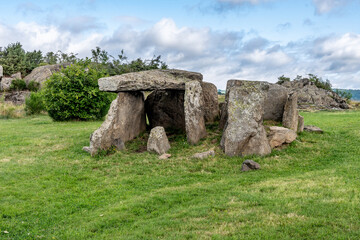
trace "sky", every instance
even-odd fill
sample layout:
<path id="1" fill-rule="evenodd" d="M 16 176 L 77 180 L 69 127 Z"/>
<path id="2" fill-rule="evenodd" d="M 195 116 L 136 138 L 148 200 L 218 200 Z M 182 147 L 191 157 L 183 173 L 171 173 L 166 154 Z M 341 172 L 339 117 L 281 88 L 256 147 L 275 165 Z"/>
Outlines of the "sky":
<path id="1" fill-rule="evenodd" d="M 279 76 L 284 75 L 293 79 L 298 75 L 316 74 L 325 80 L 329 78 L 334 88 L 360 89 L 360 0 L 140 0 L 59 0 L 46 1 L 0 0 L 0 46 L 5 47 L 11 43 L 20 42 L 27 51 L 40 50 L 44 53 L 51 51 L 55 52 L 59 50 L 68 53 L 77 53 L 79 57 L 91 57 L 91 50 L 98 46 L 115 57 L 123 50 L 129 59 L 141 58 L 148 59 L 159 55 L 172 68 L 201 72 L 204 76 L 204 81 L 213 82 L 219 89 L 225 89 L 227 80 L 234 79 L 276 82 Z"/>

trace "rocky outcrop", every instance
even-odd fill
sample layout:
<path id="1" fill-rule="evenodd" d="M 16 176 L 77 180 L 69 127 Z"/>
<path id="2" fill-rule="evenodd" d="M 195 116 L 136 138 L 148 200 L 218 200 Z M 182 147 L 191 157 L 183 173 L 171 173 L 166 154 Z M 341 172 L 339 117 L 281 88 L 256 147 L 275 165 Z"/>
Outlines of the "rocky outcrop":
<path id="1" fill-rule="evenodd" d="M 297 137 L 297 136 L 296 132 L 290 129 L 282 127 L 275 126 L 271 126 L 269 129 L 268 137 L 271 148 L 281 147 L 284 144 L 288 144 L 294 141 Z"/>
<path id="2" fill-rule="evenodd" d="M 242 169 L 241 171 L 245 172 L 253 170 L 257 170 L 261 168 L 260 164 L 252 160 L 245 160 L 242 164 Z"/>
<path id="3" fill-rule="evenodd" d="M 24 78 L 24 79 L 27 84 L 31 81 L 34 81 L 40 83 L 40 84 L 47 80 L 51 75 L 55 73 L 60 71 L 63 68 L 65 68 L 71 64 L 67 63 L 62 63 L 64 64 L 60 64 L 41 66 L 36 68 L 32 70 L 32 72 Z"/>
<path id="4" fill-rule="evenodd" d="M 292 92 L 294 93 L 289 94 L 287 101 L 285 105 L 282 123 L 283 126 L 287 128 L 294 130 L 292 131 L 297 131 L 298 129 L 298 122 L 299 116 L 298 107 L 297 100 L 298 102 L 298 97 L 296 92 Z"/>
<path id="5" fill-rule="evenodd" d="M 8 102 L 12 102 L 13 104 L 18 105 L 25 104 L 25 99 L 30 96 L 30 91 L 12 91 L 10 92 L 6 92 L 0 93 L 0 97 L 1 99 L 4 95 L 4 101 Z"/>
<path id="6" fill-rule="evenodd" d="M 199 81 L 189 81 L 191 82 L 186 82 L 185 87 L 184 109 L 185 117 L 185 126 L 187 137 L 187 139 L 190 144 L 195 144 L 199 142 L 203 138 L 207 136 L 205 125 L 204 113 L 203 108 L 204 103 L 203 102 L 203 95 L 201 85 Z"/>
<path id="7" fill-rule="evenodd" d="M 184 91 L 164 90 L 155 90 L 148 96 L 145 102 L 145 106 L 146 112 L 149 122 L 150 127 L 153 128 L 157 126 L 162 126 L 166 129 L 180 129 L 185 131 L 185 126 L 184 103 Z"/>
<path id="8" fill-rule="evenodd" d="M 226 108 L 229 91 L 232 87 L 239 86 L 250 83 L 256 85 L 262 86 L 261 88 L 263 92 L 264 96 L 263 109 L 264 110 L 263 117 L 264 120 L 268 120 L 281 121 L 283 116 L 284 111 L 284 107 L 287 100 L 287 96 L 289 92 L 286 88 L 279 85 L 266 82 L 256 81 L 234 80 L 229 80 L 227 83 L 226 93 L 225 98 L 225 102 L 221 111 L 221 119 L 220 117 L 219 128 L 223 129 L 227 120 L 228 114 Z"/>
<path id="9" fill-rule="evenodd" d="M 219 115 L 219 108 L 218 97 L 217 88 L 214 84 L 206 82 L 201 82 L 201 86 L 203 91 L 204 107 L 203 105 L 205 122 L 209 123 L 213 123 L 218 117 Z"/>
<path id="10" fill-rule="evenodd" d="M 202 81 L 203 77 L 200 73 L 191 72 L 179 70 L 171 69 L 173 70 L 152 70 L 137 72 L 130 73 L 109 77 L 101 78 L 98 82 L 100 90 L 110 92 L 133 91 L 142 91 L 165 90 L 185 90 L 185 83 L 193 80 Z"/>
<path id="11" fill-rule="evenodd" d="M 156 127 L 151 130 L 147 144 L 147 151 L 152 152 L 154 152 L 160 155 L 164 154 L 170 149 L 170 145 L 167 137 L 164 128 L 160 126 Z"/>
<path id="12" fill-rule="evenodd" d="M 315 109 L 348 109 L 349 107 L 345 100 L 339 96 L 334 92 L 319 88 L 312 82 L 309 79 L 305 78 L 304 79 L 291 81 L 292 82 L 285 82 L 281 85 L 293 91 L 298 93 L 298 105 L 299 109 L 306 109 L 310 108 Z"/>
<path id="13" fill-rule="evenodd" d="M 240 81 L 236 83 L 232 80 L 233 82 L 227 90 L 226 101 L 226 107 L 227 117 L 221 141 L 221 146 L 227 156 L 242 156 L 254 154 L 261 155 L 265 155 L 271 153 L 271 149 L 269 144 L 263 124 L 264 107 L 264 101 L 266 97 L 266 90 L 270 87 L 266 84 L 247 81 Z"/>
<path id="14" fill-rule="evenodd" d="M 90 136 L 90 147 L 85 147 L 84 150 L 89 152 L 92 156 L 97 154 L 99 150 L 109 150 L 113 145 L 116 149 L 121 150 L 125 148 L 125 142 L 134 138 L 146 129 L 144 102 L 144 95 L 140 92 L 131 93 L 123 92 L 118 94 L 117 98 L 112 102 L 106 119 L 100 127 Z"/>

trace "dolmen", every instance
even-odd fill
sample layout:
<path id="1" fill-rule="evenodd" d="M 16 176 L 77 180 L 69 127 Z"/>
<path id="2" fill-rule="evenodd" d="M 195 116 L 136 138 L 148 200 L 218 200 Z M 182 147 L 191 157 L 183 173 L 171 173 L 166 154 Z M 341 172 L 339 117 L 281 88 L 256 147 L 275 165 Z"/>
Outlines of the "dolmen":
<path id="1" fill-rule="evenodd" d="M 205 122 L 212 122 L 218 117 L 219 111 L 216 86 L 210 83 L 203 82 L 203 76 L 199 73 L 173 69 L 168 70 L 153 70 L 130 73 L 109 77 L 102 78 L 98 80 L 98 84 L 101 91 L 114 92 L 118 94 L 116 99 L 112 102 L 106 119 L 103 123 L 90 137 L 90 146 L 82 148 L 92 155 L 96 155 L 100 150 L 107 150 L 114 147 L 118 150 L 123 150 L 126 142 L 133 139 L 146 130 L 146 116 L 148 117 L 150 128 L 161 126 L 167 129 L 180 129 L 185 131 L 187 136 L 187 141 L 191 144 L 197 144 L 201 139 L 207 135 L 205 126 Z M 152 91 L 145 101 L 144 92 Z"/>

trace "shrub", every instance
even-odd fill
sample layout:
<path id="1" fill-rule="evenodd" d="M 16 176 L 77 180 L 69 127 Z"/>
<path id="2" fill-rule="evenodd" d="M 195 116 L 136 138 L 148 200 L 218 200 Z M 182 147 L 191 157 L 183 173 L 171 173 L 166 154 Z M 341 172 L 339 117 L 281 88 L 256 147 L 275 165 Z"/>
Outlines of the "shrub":
<path id="1" fill-rule="evenodd" d="M 15 90 L 20 91 L 25 90 L 27 89 L 26 82 L 24 80 L 20 79 L 16 79 L 14 80 L 13 80 L 10 86 L 10 90 L 14 90 L 13 91 Z"/>
<path id="2" fill-rule="evenodd" d="M 28 98 L 26 98 L 25 103 L 25 110 L 27 115 L 39 114 L 42 113 L 40 112 L 45 110 L 45 107 L 42 94 L 41 92 L 32 92 Z"/>
<path id="3" fill-rule="evenodd" d="M 33 92 L 37 92 L 40 88 L 40 83 L 38 82 L 36 82 L 32 80 L 33 81 L 30 81 L 27 87 L 27 89 Z"/>
<path id="4" fill-rule="evenodd" d="M 283 75 L 279 77 L 278 78 L 277 84 L 281 84 L 280 85 L 284 83 L 285 82 L 290 82 L 290 78 L 286 77 Z"/>
<path id="5" fill-rule="evenodd" d="M 349 103 L 349 102 L 352 97 L 352 93 L 350 91 L 335 89 L 335 91 L 334 92 L 341 97 L 345 99 L 346 99 L 347 102 Z"/>
<path id="6" fill-rule="evenodd" d="M 105 116 L 109 108 L 113 94 L 102 92 L 99 90 L 97 82 L 99 78 L 106 76 L 104 72 L 92 68 L 89 60 L 82 60 L 77 63 L 70 66 L 58 73 L 53 74 L 45 84 L 43 92 L 45 106 L 51 118 L 56 121 L 79 120 L 91 120 L 100 119 Z"/>

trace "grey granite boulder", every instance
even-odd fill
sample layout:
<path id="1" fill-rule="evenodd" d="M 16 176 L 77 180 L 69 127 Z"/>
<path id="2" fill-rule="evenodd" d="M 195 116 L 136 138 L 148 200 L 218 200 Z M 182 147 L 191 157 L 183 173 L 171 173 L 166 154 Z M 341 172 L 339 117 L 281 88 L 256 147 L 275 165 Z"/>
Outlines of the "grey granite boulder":
<path id="1" fill-rule="evenodd" d="M 203 91 L 204 105 L 204 114 L 205 122 L 210 123 L 212 123 L 218 118 L 219 114 L 219 108 L 218 97 L 217 88 L 214 84 L 206 82 L 202 82 L 201 85 Z"/>
<path id="2" fill-rule="evenodd" d="M 17 73 L 11 75 L 11 78 L 18 79 L 22 79 L 22 77 L 21 72 L 17 72 Z"/>
<path id="3" fill-rule="evenodd" d="M 299 114 L 298 121 L 298 127 L 297 132 L 300 133 L 304 131 L 304 117 L 300 115 Z"/>
<path id="4" fill-rule="evenodd" d="M 203 96 L 202 89 L 201 85 L 199 81 L 193 81 L 189 82 L 186 82 L 185 87 L 184 111 L 185 115 L 185 124 L 187 139 L 190 144 L 195 144 L 199 142 L 201 138 L 205 138 L 207 134 L 206 132 L 204 115 L 203 106 L 204 105 L 203 100 Z"/>
<path id="5" fill-rule="evenodd" d="M 264 101 L 266 97 L 266 90 L 269 86 L 266 84 L 260 84 L 248 81 L 243 81 L 241 84 L 233 86 L 226 90 L 228 92 L 226 101 L 227 105 L 226 110 L 227 114 L 228 114 L 220 144 L 226 155 L 233 156 L 242 156 L 254 154 L 261 155 L 265 155 L 271 153 L 271 149 L 267 137 L 266 132 L 263 125 Z"/>
<path id="6" fill-rule="evenodd" d="M 296 132 L 290 129 L 282 127 L 275 126 L 272 126 L 268 129 L 270 130 L 268 134 L 269 143 L 272 149 L 273 148 L 280 147 L 284 144 L 288 144 L 294 141 L 297 137 L 297 136 Z"/>
<path id="7" fill-rule="evenodd" d="M 65 68 L 71 64 L 68 63 L 64 63 L 60 64 L 48 65 L 38 67 L 32 70 L 32 72 L 24 78 L 24 79 L 27 84 L 31 81 L 34 81 L 40 83 L 40 84 L 47 80 L 51 75 L 55 73 L 60 71 L 63 68 Z"/>
<path id="8" fill-rule="evenodd" d="M 304 131 L 318 133 L 323 133 L 323 130 L 316 126 L 311 125 L 307 125 L 304 127 Z"/>
<path id="9" fill-rule="evenodd" d="M 170 90 L 155 90 L 148 96 L 145 102 L 145 106 L 146 112 L 149 122 L 151 128 L 158 126 L 162 126 L 166 129 L 180 129 L 185 131 L 185 126 L 184 103 L 184 91 Z"/>
<path id="10" fill-rule="evenodd" d="M 292 92 L 294 93 L 289 94 L 285 107 L 283 116 L 282 125 L 285 127 L 293 130 L 296 131 L 298 130 L 298 124 L 299 116 L 298 109 L 298 105 L 297 100 L 298 102 L 298 96 L 296 92 Z"/>
<path id="11" fill-rule="evenodd" d="M 102 78 L 98 81 L 99 86 L 100 90 L 110 92 L 133 91 L 142 91 L 165 90 L 185 90 L 185 83 L 191 81 L 196 80 L 201 82 L 203 77 L 200 73 L 198 73 L 172 69 L 173 70 L 152 70 L 137 72 L 130 73 L 114 76 Z"/>
<path id="12" fill-rule="evenodd" d="M 3 68 L 0 64 L 0 81 L 3 76 Z"/>
<path id="13" fill-rule="evenodd" d="M 0 87 L 2 91 L 6 91 L 10 90 L 10 87 L 13 80 L 15 80 L 14 78 L 4 77 L 1 79 L 1 83 Z"/>
<path id="14" fill-rule="evenodd" d="M 92 156 L 97 154 L 99 150 L 107 150 L 114 146 L 117 150 L 121 150 L 125 148 L 125 142 L 134 138 L 146 129 L 144 102 L 144 95 L 140 92 L 128 93 L 119 93 L 116 99 L 112 102 L 106 119 L 100 127 L 90 136 L 90 147 L 86 147 L 84 150 L 88 151 Z"/>
<path id="15" fill-rule="evenodd" d="M 256 162 L 252 160 L 245 160 L 242 164 L 242 171 L 244 172 L 253 170 L 257 170 L 261 168 L 260 164 L 259 164 Z"/>
<path id="16" fill-rule="evenodd" d="M 160 155 L 164 154 L 170 149 L 170 145 L 167 137 L 164 128 L 160 126 L 156 127 L 151 130 L 147 144 L 147 151 L 152 152 L 154 152 Z"/>

